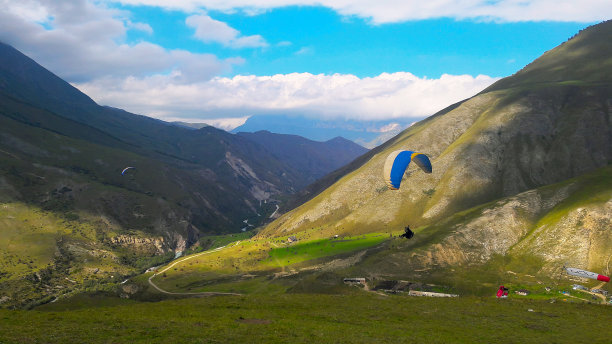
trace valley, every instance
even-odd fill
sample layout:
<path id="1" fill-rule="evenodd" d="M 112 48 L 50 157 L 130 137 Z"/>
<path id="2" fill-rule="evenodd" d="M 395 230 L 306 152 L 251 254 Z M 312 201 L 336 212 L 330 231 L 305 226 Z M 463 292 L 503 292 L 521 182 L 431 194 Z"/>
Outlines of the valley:
<path id="1" fill-rule="evenodd" d="M 183 120 L 168 122 L 102 105 L 10 45 L 0 42 L 0 343 L 167 343 L 252 343 L 608 343 L 612 311 L 612 159 L 612 20 L 589 26 L 516 72 L 413 124 L 407 118 L 372 120 L 331 106 L 355 95 L 326 100 L 337 118 L 319 122 L 298 112 L 312 105 L 306 98 L 291 102 L 287 88 L 272 98 L 274 118 L 262 107 L 252 116 L 217 118 L 222 123 L 243 123 L 235 133 Z M 357 81 L 374 82 L 377 101 L 364 107 L 374 112 L 392 96 L 382 91 L 407 78 L 421 86 L 426 80 L 406 72 L 401 75 L 382 73 L 380 79 L 337 74 L 332 76 L 349 94 Z M 279 83 L 286 75 L 222 77 L 212 75 L 204 82 L 215 82 L 219 89 L 256 81 L 261 83 L 233 96 L 240 109 L 244 95 Z M 288 77 L 301 87 L 299 97 L 319 97 L 326 74 L 293 73 Z M 309 135 L 325 135 L 327 142 L 261 130 L 266 124 L 293 132 L 306 125 Z M 326 138 L 342 125 L 372 149 L 367 149 L 343 137 Z M 188 83 L 192 76 L 168 69 L 164 75 L 144 76 Z M 237 30 L 231 44 L 254 42 L 258 36 L 240 36 Z M 209 63 L 238 64 L 241 58 L 227 57 Z M 290 42 L 282 41 L 265 49 L 290 48 Z M 176 93 L 178 99 L 193 92 L 187 87 Z M 301 84 L 304 77 L 320 81 Z M 287 103 L 297 104 L 283 114 Z"/>

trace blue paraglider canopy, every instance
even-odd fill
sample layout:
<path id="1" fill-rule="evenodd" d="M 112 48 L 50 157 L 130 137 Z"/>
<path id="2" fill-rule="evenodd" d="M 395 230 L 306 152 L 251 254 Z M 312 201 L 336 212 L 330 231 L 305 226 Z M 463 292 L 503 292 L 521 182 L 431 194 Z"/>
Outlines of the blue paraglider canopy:
<path id="1" fill-rule="evenodd" d="M 383 176 L 389 189 L 395 190 L 399 189 L 402 178 L 411 161 L 413 161 L 426 173 L 432 173 L 432 166 L 430 161 L 426 154 L 405 150 L 399 150 L 392 152 L 387 158 L 383 170 Z"/>

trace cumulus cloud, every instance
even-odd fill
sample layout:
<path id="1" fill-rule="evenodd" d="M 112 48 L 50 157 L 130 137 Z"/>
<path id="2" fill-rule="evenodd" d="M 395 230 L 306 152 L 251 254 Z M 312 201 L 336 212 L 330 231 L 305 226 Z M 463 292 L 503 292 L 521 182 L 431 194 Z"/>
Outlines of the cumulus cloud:
<path id="1" fill-rule="evenodd" d="M 220 59 L 212 54 L 166 49 L 156 44 L 144 41 L 134 44 L 126 43 L 125 38 L 128 30 L 153 31 L 146 23 L 132 23 L 129 12 L 114 9 L 104 3 L 82 0 L 64 1 L 42 0 L 0 1 L 0 40 L 12 45 L 76 86 L 101 104 L 123 108 L 129 111 L 162 119 L 201 122 L 228 128 L 255 114 L 293 114 L 361 120 L 401 119 L 427 116 L 448 105 L 475 94 L 496 80 L 488 76 L 444 75 L 437 79 L 420 78 L 406 72 L 384 73 L 374 77 L 362 78 L 348 74 L 318 75 L 299 73 L 259 76 L 240 75 L 230 78 L 217 76 L 246 61 L 239 57 Z M 259 36 L 242 36 L 240 32 L 203 14 L 199 8 L 205 2 L 176 0 L 171 3 L 184 9 L 191 8 L 198 15 L 189 16 L 197 37 L 203 40 L 215 40 L 229 46 L 262 46 L 267 43 Z M 283 0 L 267 3 L 271 7 L 283 5 Z M 236 7 L 239 3 L 228 0 L 228 9 Z M 162 5 L 162 1 L 150 0 L 149 4 Z M 266 7 L 252 5 L 254 11 Z M 215 6 L 222 7 L 225 2 L 217 2 Z M 204 32 L 204 28 L 211 29 L 213 33 Z"/>
<path id="2" fill-rule="evenodd" d="M 125 4 L 156 6 L 192 12 L 200 8 L 211 10 L 231 11 L 242 10 L 248 14 L 257 14 L 270 9 L 294 5 L 299 6 L 323 6 L 334 10 L 342 15 L 365 18 L 376 24 L 445 17 L 460 19 L 467 19 L 492 20 L 509 22 L 526 21 L 566 21 L 589 22 L 606 20 L 612 17 L 612 7 L 608 0 L 499 0 L 495 1 L 485 0 L 441 0 L 433 1 L 411 0 L 400 1 L 394 0 L 380 0 L 375 2 L 368 0 L 207 0 L 115 0 Z"/>
<path id="3" fill-rule="evenodd" d="M 121 107 L 127 110 L 166 120 L 178 119 L 197 122 L 206 122 L 216 118 L 243 118 L 249 115 L 297 114 L 315 116 L 327 119 L 377 120 L 400 118 L 417 118 L 430 115 L 447 106 L 477 93 L 498 79 L 489 76 L 443 75 L 437 79 L 419 78 L 409 72 L 384 73 L 374 77 L 360 78 L 351 74 L 316 75 L 305 73 L 280 74 L 271 76 L 251 76 L 239 75 L 231 78 L 216 77 L 208 81 L 188 84 L 178 84 L 169 76 L 158 76 L 139 78 L 130 77 L 126 79 L 108 78 L 87 83 L 74 84 L 101 104 Z"/>
<path id="4" fill-rule="evenodd" d="M 127 30 L 134 29 L 152 33 L 152 28 L 145 23 L 130 22 L 129 13 L 84 0 L 64 1 L 42 0 L 24 0 L 18 1 L 0 0 L 0 40 L 15 47 L 63 78 L 72 82 L 82 82 L 103 77 L 111 77 L 124 78 L 128 76 L 141 77 L 157 73 L 170 73 L 175 82 L 189 82 L 195 80 L 207 79 L 231 69 L 233 65 L 244 62 L 241 58 L 218 59 L 215 55 L 203 53 L 193 53 L 182 50 L 168 50 L 156 44 L 145 41 L 129 45 L 125 41 Z"/>
<path id="5" fill-rule="evenodd" d="M 239 31 L 231 27 L 225 23 L 214 19 L 205 14 L 191 15 L 186 20 L 186 25 L 195 29 L 195 37 L 200 40 L 207 43 L 212 42 L 218 42 L 226 46 L 235 48 L 256 47 L 266 47 L 268 45 L 261 35 L 241 36 Z"/>
<path id="6" fill-rule="evenodd" d="M 153 34 L 153 30 L 151 26 L 150 25 L 146 23 L 134 22 L 128 21 L 127 23 L 127 27 L 131 29 L 132 29 L 148 33 L 149 34 Z"/>

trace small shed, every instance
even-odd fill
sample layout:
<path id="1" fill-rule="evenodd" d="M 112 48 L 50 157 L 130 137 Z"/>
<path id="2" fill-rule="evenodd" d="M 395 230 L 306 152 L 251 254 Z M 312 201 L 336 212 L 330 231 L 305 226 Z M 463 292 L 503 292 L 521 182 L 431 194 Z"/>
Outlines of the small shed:
<path id="1" fill-rule="evenodd" d="M 361 277 L 355 277 L 351 278 L 344 278 L 343 281 L 344 283 L 349 284 L 360 284 L 365 285 L 366 283 L 366 279 Z"/>
<path id="2" fill-rule="evenodd" d="M 588 291 L 588 288 L 582 285 L 577 284 L 573 284 L 572 287 L 575 290 L 583 290 Z"/>
<path id="3" fill-rule="evenodd" d="M 530 291 L 529 291 L 525 289 L 521 289 L 515 292 L 519 295 L 525 296 L 530 294 Z"/>
<path id="4" fill-rule="evenodd" d="M 591 292 L 596 293 L 602 294 L 602 295 L 606 296 L 608 295 L 608 291 L 601 289 L 592 289 Z"/>
<path id="5" fill-rule="evenodd" d="M 289 236 L 287 239 L 288 242 L 290 243 L 298 241 L 298 239 L 294 236 Z"/>

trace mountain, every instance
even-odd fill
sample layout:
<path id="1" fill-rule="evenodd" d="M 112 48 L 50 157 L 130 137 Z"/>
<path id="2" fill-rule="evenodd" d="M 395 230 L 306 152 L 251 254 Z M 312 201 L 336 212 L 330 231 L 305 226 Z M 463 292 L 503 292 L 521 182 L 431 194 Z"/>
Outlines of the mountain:
<path id="1" fill-rule="evenodd" d="M 305 186 L 313 182 L 327 174 L 349 163 L 357 157 L 369 151 L 353 142 L 340 137 L 323 142 L 314 141 L 295 135 L 277 134 L 266 131 L 258 131 L 254 133 L 240 132 L 237 135 L 244 137 L 262 146 L 280 160 L 284 161 L 301 171 L 305 172 L 305 177 L 307 182 Z"/>
<path id="2" fill-rule="evenodd" d="M 276 115 L 264 116 L 266 115 L 255 115 L 248 118 L 244 124 L 232 130 L 233 133 L 244 132 L 254 132 L 265 130 L 281 134 L 289 134 L 302 136 L 311 140 L 320 141 L 326 141 L 338 137 L 342 137 L 352 141 L 364 147 L 371 149 L 394 136 L 402 130 L 418 119 L 407 120 L 405 119 L 399 119 L 375 121 L 360 121 L 343 119 L 331 120 L 314 119 L 302 116 Z"/>
<path id="3" fill-rule="evenodd" d="M 165 163 L 189 175 L 190 185 L 183 180 L 179 181 L 186 193 L 185 198 L 190 200 L 182 203 L 192 214 L 185 221 L 194 224 L 204 232 L 232 231 L 239 228 L 244 219 L 259 213 L 258 204 L 274 194 L 293 193 L 314 179 L 299 166 L 293 166 L 275 157 L 264 147 L 244 138 L 208 126 L 195 130 L 181 127 L 143 116 L 131 114 L 122 110 L 98 105 L 82 93 L 8 45 L 0 45 L 0 95 L 5 103 L 3 114 L 6 118 L 27 125 L 5 133 L 5 137 L 16 137 L 7 141 L 22 140 L 28 142 L 27 132 L 34 127 L 51 131 L 73 139 L 84 140 L 109 148 L 113 148 Z M 150 180 L 155 179 L 152 174 L 161 173 L 162 169 L 145 172 L 141 167 L 140 172 Z M 129 165 L 129 159 L 118 160 L 114 168 L 119 169 Z M 109 183 L 111 178 L 107 173 L 95 176 L 102 182 Z M 175 175 L 166 175 L 166 182 L 172 185 Z M 143 192 L 163 193 L 156 191 L 157 184 Z M 51 160 L 58 168 L 64 166 L 57 160 Z M 74 142 L 74 146 L 77 150 L 81 142 Z M 7 147 L 10 153 L 16 147 Z"/>
<path id="4" fill-rule="evenodd" d="M 197 129 L 185 128 L 111 107 L 100 106 L 84 94 L 10 46 L 0 43 L 0 230 L 0 288 L 7 297 L 20 302 L 39 302 L 41 297 L 111 282 L 172 258 L 177 254 L 197 245 L 203 235 L 238 232 L 245 227 L 256 226 L 266 221 L 276 207 L 266 200 L 295 192 L 314 179 L 309 172 L 324 173 L 322 169 L 303 170 L 303 161 L 278 159 L 269 149 L 241 135 L 236 135 L 208 126 Z M 308 154 L 313 165 L 320 156 L 328 166 L 328 157 Z M 134 167 L 122 174 L 123 168 Z"/>
<path id="5" fill-rule="evenodd" d="M 310 237 L 400 231 L 408 224 L 417 231 L 414 239 L 383 246 L 352 267 L 342 270 L 349 275 L 392 276 L 397 279 L 439 278 L 444 271 L 448 276 L 459 275 L 466 285 L 474 282 L 476 272 L 498 274 L 495 278 L 508 278 L 507 270 L 533 274 L 538 278 L 559 272 L 564 263 L 604 272 L 612 254 L 612 128 L 612 46 L 608 43 L 612 33 L 612 20 L 588 28 L 560 46 L 548 52 L 514 75 L 499 81 L 477 95 L 453 105 L 414 125 L 344 168 L 310 186 L 318 194 L 305 197 L 306 203 L 286 213 L 259 234 L 260 239 L 307 232 Z M 426 174 L 414 167 L 409 167 L 399 191 L 388 190 L 381 176 L 384 162 L 389 153 L 400 148 L 426 153 L 432 161 L 433 174 Z"/>

